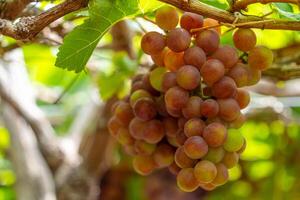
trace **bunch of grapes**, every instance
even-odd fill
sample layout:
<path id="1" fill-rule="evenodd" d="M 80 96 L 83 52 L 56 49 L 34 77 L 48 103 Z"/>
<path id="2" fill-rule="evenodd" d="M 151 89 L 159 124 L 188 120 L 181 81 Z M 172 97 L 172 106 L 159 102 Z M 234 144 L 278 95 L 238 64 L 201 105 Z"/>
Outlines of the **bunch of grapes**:
<path id="1" fill-rule="evenodd" d="M 220 36 L 219 29 L 202 28 L 206 20 L 210 21 L 197 14 L 186 12 L 179 18 L 177 11 L 171 7 L 163 7 L 156 12 L 156 24 L 165 31 L 165 35 L 157 32 L 149 32 L 144 35 L 141 42 L 142 51 L 151 56 L 155 64 L 148 74 L 140 74 L 133 78 L 131 94 L 125 99 L 116 103 L 113 107 L 113 115 L 108 124 L 110 132 L 124 147 L 125 151 L 133 156 L 133 166 L 136 172 L 142 175 L 147 175 L 155 170 L 168 167 L 171 172 L 177 176 L 177 184 L 180 189 L 189 193 L 200 187 L 206 190 L 211 190 L 226 183 L 228 179 L 228 169 L 237 165 L 240 155 L 246 147 L 246 141 L 237 129 L 241 127 L 245 121 L 245 117 L 240 111 L 249 105 L 250 98 L 249 93 L 241 87 L 257 84 L 261 76 L 261 71 L 267 68 L 272 64 L 273 54 L 268 48 L 261 46 L 256 46 L 256 34 L 250 29 L 239 29 L 232 34 L 235 47 L 220 44 Z M 177 26 L 180 20 L 180 27 Z"/>

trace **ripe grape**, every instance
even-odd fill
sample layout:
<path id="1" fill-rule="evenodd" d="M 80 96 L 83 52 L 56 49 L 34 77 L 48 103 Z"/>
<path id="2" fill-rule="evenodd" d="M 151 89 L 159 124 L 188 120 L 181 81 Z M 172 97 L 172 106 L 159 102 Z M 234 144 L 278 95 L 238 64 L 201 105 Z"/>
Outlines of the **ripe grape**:
<path id="1" fill-rule="evenodd" d="M 257 84 L 261 78 L 261 71 L 259 70 L 253 69 L 249 67 L 247 67 L 248 77 L 248 81 L 247 85 L 249 86 Z"/>
<path id="2" fill-rule="evenodd" d="M 128 129 L 123 127 L 119 129 L 117 134 L 117 138 L 116 136 L 118 142 L 123 145 L 133 145 L 135 141 L 133 137 L 130 134 Z"/>
<path id="3" fill-rule="evenodd" d="M 203 16 L 193 13 L 189 12 L 185 12 L 181 17 L 180 22 L 180 26 L 190 32 L 191 29 L 201 28 L 203 25 Z"/>
<path id="4" fill-rule="evenodd" d="M 241 133 L 241 132 L 235 129 L 229 129 L 228 132 L 227 137 L 224 144 L 224 149 L 229 152 L 235 152 L 242 148 L 242 147 L 244 143 L 244 138 Z"/>
<path id="5" fill-rule="evenodd" d="M 205 128 L 205 123 L 199 118 L 193 118 L 189 120 L 185 123 L 184 128 L 184 132 L 187 137 L 196 136 L 201 136 L 204 128 Z"/>
<path id="6" fill-rule="evenodd" d="M 202 105 L 203 100 L 198 96 L 191 96 L 185 106 L 182 110 L 182 113 L 184 117 L 188 119 L 196 117 L 201 117 Z"/>
<path id="7" fill-rule="evenodd" d="M 162 95 L 156 98 L 155 99 L 156 107 L 157 111 L 159 114 L 160 115 L 165 117 L 169 116 L 165 103 L 164 98 L 164 96 Z"/>
<path id="8" fill-rule="evenodd" d="M 214 184 L 210 183 L 206 183 L 204 184 L 200 184 L 200 186 L 203 190 L 207 191 L 211 191 L 215 189 L 216 187 Z"/>
<path id="9" fill-rule="evenodd" d="M 179 21 L 179 17 L 177 12 L 175 8 L 169 6 L 165 6 L 160 8 L 156 11 L 155 18 L 156 24 L 162 29 L 167 31 L 176 28 L 177 25 Z"/>
<path id="10" fill-rule="evenodd" d="M 185 169 L 181 169 L 177 176 L 177 184 L 180 189 L 185 192 L 192 192 L 196 190 L 198 188 L 199 184 L 195 176 L 194 175 L 194 169 L 192 168 L 183 168 Z"/>
<path id="11" fill-rule="evenodd" d="M 188 120 L 189 119 L 187 119 L 183 117 L 182 117 L 178 119 L 178 126 L 179 130 L 183 130 L 185 125 Z"/>
<path id="12" fill-rule="evenodd" d="M 178 131 L 176 134 L 176 141 L 178 145 L 179 146 L 185 145 L 184 144 L 187 139 L 187 138 L 183 131 Z"/>
<path id="13" fill-rule="evenodd" d="M 177 120 L 173 118 L 169 117 L 165 118 L 164 117 L 163 122 L 164 126 L 166 135 L 169 137 L 176 137 L 176 134 L 178 129 Z"/>
<path id="14" fill-rule="evenodd" d="M 245 108 L 249 105 L 250 101 L 250 95 L 248 91 L 243 89 L 238 89 L 236 95 L 234 97 L 237 102 L 239 105 L 240 109 L 244 109 Z"/>
<path id="15" fill-rule="evenodd" d="M 219 46 L 220 40 L 218 33 L 214 30 L 206 30 L 204 31 L 199 33 L 197 37 L 196 36 L 196 41 L 195 41 L 197 46 L 203 49 L 204 51 L 207 55 L 211 55 L 213 53 L 217 50 Z"/>
<path id="16" fill-rule="evenodd" d="M 168 143 L 172 146 L 175 147 L 180 147 L 181 146 L 177 141 L 176 135 L 175 137 L 171 137 L 167 136 L 166 138 Z"/>
<path id="17" fill-rule="evenodd" d="M 230 126 L 228 127 L 237 129 L 241 128 L 246 120 L 246 116 L 241 113 L 240 114 L 235 120 L 230 122 Z"/>
<path id="18" fill-rule="evenodd" d="M 227 130 L 225 126 L 220 123 L 217 122 L 213 122 L 204 128 L 203 133 L 203 137 L 207 144 L 211 147 L 219 147 L 223 145 L 227 136 Z"/>
<path id="19" fill-rule="evenodd" d="M 169 50 L 168 50 L 164 58 L 164 63 L 166 68 L 171 71 L 176 71 L 182 66 L 185 64 L 184 61 L 184 52 L 179 52 L 179 53 Z"/>
<path id="20" fill-rule="evenodd" d="M 133 108 L 135 116 L 140 119 L 144 121 L 148 121 L 154 118 L 156 115 L 157 114 L 155 102 L 151 99 L 146 97 L 140 99 L 135 103 Z"/>
<path id="21" fill-rule="evenodd" d="M 146 122 L 143 133 L 143 139 L 147 142 L 151 144 L 155 144 L 162 140 L 162 139 L 164 136 L 164 127 L 161 121 L 155 119 L 147 122 Z"/>
<path id="22" fill-rule="evenodd" d="M 115 109 L 114 113 L 116 118 L 120 120 L 124 125 L 128 125 L 131 120 L 134 116 L 134 115 L 129 103 L 122 101 L 121 102 L 120 101 Z"/>
<path id="23" fill-rule="evenodd" d="M 234 48 L 230 46 L 226 45 L 217 49 L 211 57 L 220 60 L 224 65 L 224 67 L 228 69 L 233 67 L 238 61 L 239 59 L 238 54 L 235 48 Z"/>
<path id="24" fill-rule="evenodd" d="M 167 144 L 160 144 L 160 146 L 159 144 L 153 154 L 153 158 L 155 162 L 157 167 L 159 168 L 163 168 L 168 166 L 172 164 L 174 160 L 174 148 Z"/>
<path id="25" fill-rule="evenodd" d="M 168 167 L 169 171 L 174 175 L 176 175 L 177 176 L 181 169 L 182 168 L 178 167 L 176 163 L 174 162 L 169 166 Z"/>
<path id="26" fill-rule="evenodd" d="M 239 155 L 235 152 L 226 152 L 223 158 L 222 163 L 229 169 L 230 169 L 237 165 L 239 160 Z"/>
<path id="27" fill-rule="evenodd" d="M 202 67 L 200 73 L 201 71 L 201 76 L 203 77 L 203 81 L 208 85 L 210 86 L 214 84 L 214 83 L 218 81 L 223 77 L 225 73 L 225 69 L 223 63 L 216 59 L 209 59 L 211 60 L 207 60 Z"/>
<path id="28" fill-rule="evenodd" d="M 184 144 L 184 150 L 187 156 L 191 158 L 192 159 L 199 159 L 206 155 L 206 154 L 208 151 L 208 146 L 207 144 L 201 136 L 192 136 L 187 139 Z"/>
<path id="29" fill-rule="evenodd" d="M 239 115 L 240 113 L 240 109 L 238 103 L 237 104 L 236 100 L 230 98 L 228 99 L 220 99 L 217 101 L 219 105 L 219 116 L 224 120 L 228 122 L 235 120 Z"/>
<path id="30" fill-rule="evenodd" d="M 138 100 L 145 97 L 150 98 L 152 98 L 151 94 L 147 91 L 143 89 L 140 89 L 135 91 L 131 94 L 130 99 L 130 103 L 131 107 L 133 107 L 137 100 Z"/>
<path id="31" fill-rule="evenodd" d="M 162 87 L 162 83 L 163 77 L 166 72 L 166 69 L 163 67 L 158 67 L 156 68 L 150 72 L 150 78 L 149 76 L 150 82 L 152 87 L 157 90 L 162 92 L 163 91 Z"/>
<path id="32" fill-rule="evenodd" d="M 167 36 L 166 43 L 169 48 L 170 49 L 175 52 L 181 52 L 189 48 L 191 41 L 191 36 L 189 32 L 184 29 L 180 28 L 177 28 L 170 31 Z"/>
<path id="33" fill-rule="evenodd" d="M 236 84 L 233 79 L 227 76 L 225 76 L 218 81 L 212 86 L 212 94 L 217 98 L 223 99 L 226 98 L 232 97 L 236 92 L 237 88 Z"/>
<path id="34" fill-rule="evenodd" d="M 141 41 L 141 47 L 143 51 L 147 54 L 152 55 L 157 54 L 162 51 L 165 47 L 166 46 L 166 42 L 165 37 L 161 34 L 157 32 L 151 31 L 153 32 L 149 32 L 144 35 Z"/>
<path id="35" fill-rule="evenodd" d="M 178 147 L 175 153 L 174 159 L 177 166 L 181 168 L 187 168 L 194 167 L 195 163 L 196 165 L 197 160 L 194 160 L 188 157 L 184 151 L 184 148 L 183 147 L 179 147 L 179 149 Z"/>
<path id="36" fill-rule="evenodd" d="M 235 47 L 244 52 L 247 52 L 254 48 L 256 44 L 256 36 L 254 32 L 250 29 L 246 29 L 240 28 L 238 30 L 234 32 L 233 36 L 233 40 Z"/>
<path id="37" fill-rule="evenodd" d="M 205 18 L 203 22 L 203 27 L 208 27 L 215 26 L 217 26 L 211 29 L 215 30 L 220 36 L 221 32 L 221 27 L 219 26 L 219 22 L 217 20 L 210 18 Z"/>
<path id="38" fill-rule="evenodd" d="M 129 131 L 132 137 L 138 140 L 143 138 L 144 131 L 146 126 L 146 122 L 143 121 L 135 117 L 135 118 L 132 119 L 129 125 Z"/>
<path id="39" fill-rule="evenodd" d="M 228 180 L 229 177 L 228 170 L 224 164 L 220 163 L 218 164 L 216 164 L 217 172 L 216 178 L 212 181 L 212 184 L 216 185 L 214 186 L 219 186 L 225 184 Z"/>
<path id="40" fill-rule="evenodd" d="M 177 117 L 177 118 L 181 117 L 182 113 L 181 114 L 181 109 L 173 108 L 172 108 L 169 106 L 166 107 L 166 108 L 169 115 L 173 117 Z"/>
<path id="41" fill-rule="evenodd" d="M 184 52 L 184 62 L 188 65 L 192 65 L 196 67 L 200 70 L 202 66 L 205 62 L 206 60 L 206 56 L 204 51 L 200 48 L 196 46 L 189 48 Z"/>
<path id="42" fill-rule="evenodd" d="M 257 46 L 254 48 L 249 52 L 248 59 L 249 66 L 253 69 L 260 70 L 265 70 L 271 66 L 273 62 L 273 58 L 274 56 L 272 51 L 266 47 L 262 46 Z"/>
<path id="43" fill-rule="evenodd" d="M 177 84 L 176 77 L 176 73 L 174 72 L 167 72 L 163 75 L 162 82 L 162 90 L 165 92 L 172 87 L 176 86 Z"/>
<path id="44" fill-rule="evenodd" d="M 142 140 L 136 140 L 134 144 L 134 148 L 135 152 L 139 155 L 150 155 L 155 151 L 156 147 L 156 145 L 154 144 L 150 144 Z"/>
<path id="45" fill-rule="evenodd" d="M 189 99 L 189 93 L 185 90 L 177 86 L 171 88 L 166 92 L 165 96 L 165 100 L 167 108 L 169 107 L 173 109 L 180 109 L 184 107 L 188 101 Z"/>
<path id="46" fill-rule="evenodd" d="M 198 162 L 194 168 L 194 174 L 199 183 L 209 183 L 213 181 L 216 177 L 217 173 L 217 169 L 215 165 L 211 162 L 206 160 L 202 160 Z"/>
<path id="47" fill-rule="evenodd" d="M 199 86 L 200 80 L 200 74 L 198 70 L 198 69 L 193 66 L 189 65 L 185 65 L 178 70 L 176 74 L 177 77 L 176 78 L 178 85 L 187 90 L 192 90 Z"/>
<path id="48" fill-rule="evenodd" d="M 133 167 L 136 172 L 141 175 L 148 175 L 153 172 L 153 171 L 155 168 L 155 163 L 152 157 L 150 156 L 135 156 L 133 160 Z"/>
<path id="49" fill-rule="evenodd" d="M 202 158 L 205 160 L 206 160 L 210 161 L 214 163 L 219 163 L 223 159 L 225 152 L 223 148 L 222 147 L 218 147 L 216 148 L 210 147 L 207 154 Z"/>
<path id="50" fill-rule="evenodd" d="M 241 63 L 237 63 L 234 67 L 230 69 L 230 70 L 227 74 L 227 76 L 231 77 L 235 82 L 237 86 L 238 87 L 242 87 L 247 86 L 248 82 L 248 73 L 247 66 L 245 64 Z"/>
<path id="51" fill-rule="evenodd" d="M 144 88 L 143 82 L 140 80 L 132 83 L 130 94 L 131 92 L 131 94 L 134 93 L 136 91 Z"/>
<path id="52" fill-rule="evenodd" d="M 166 54 L 168 51 L 167 47 L 166 49 L 165 47 L 163 50 L 156 54 L 152 54 L 151 57 L 153 61 L 156 65 L 160 67 L 164 66 L 164 58 Z"/>
<path id="53" fill-rule="evenodd" d="M 217 102 L 213 99 L 206 99 L 201 105 L 201 113 L 204 117 L 209 118 L 213 118 L 217 116 L 219 112 L 219 106 Z"/>
<path id="54" fill-rule="evenodd" d="M 116 137 L 120 128 L 124 127 L 125 126 L 121 123 L 119 119 L 118 119 L 114 116 L 110 118 L 107 125 L 109 131 L 112 136 Z"/>

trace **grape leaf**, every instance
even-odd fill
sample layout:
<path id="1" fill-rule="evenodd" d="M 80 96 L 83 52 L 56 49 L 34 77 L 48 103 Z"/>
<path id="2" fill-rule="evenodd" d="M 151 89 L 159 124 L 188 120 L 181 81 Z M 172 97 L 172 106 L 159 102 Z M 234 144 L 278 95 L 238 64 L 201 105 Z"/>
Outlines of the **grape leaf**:
<path id="1" fill-rule="evenodd" d="M 278 13 L 281 18 L 283 18 L 295 20 L 300 21 L 300 14 L 293 13 L 293 9 L 291 5 L 287 3 L 274 3 L 271 5 L 273 5 L 275 9 Z"/>
<path id="2" fill-rule="evenodd" d="M 89 10 L 90 18 L 86 20 L 83 24 L 76 27 L 72 32 L 67 35 L 64 39 L 63 45 L 59 49 L 55 65 L 58 67 L 79 72 L 83 70 L 98 43 L 103 36 L 109 29 L 112 25 L 121 20 L 127 17 L 132 17 L 150 10 L 154 9 L 158 6 L 157 3 L 146 3 L 150 1 L 142 0 L 92 0 L 89 5 Z"/>

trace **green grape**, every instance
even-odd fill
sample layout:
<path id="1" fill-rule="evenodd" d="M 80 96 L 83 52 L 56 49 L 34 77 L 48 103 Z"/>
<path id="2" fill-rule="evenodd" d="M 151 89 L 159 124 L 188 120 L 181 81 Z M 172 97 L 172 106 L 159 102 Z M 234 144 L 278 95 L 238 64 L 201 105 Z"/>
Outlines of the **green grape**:
<path id="1" fill-rule="evenodd" d="M 134 139 L 129 132 L 130 131 L 126 128 L 120 128 L 117 134 L 117 138 L 116 136 L 118 142 L 123 145 L 133 145 L 135 141 Z"/>
<path id="2" fill-rule="evenodd" d="M 130 103 L 131 107 L 133 107 L 137 100 L 138 100 L 145 97 L 152 98 L 152 95 L 147 91 L 143 89 L 139 89 L 135 91 L 131 94 L 130 99 Z"/>
<path id="3" fill-rule="evenodd" d="M 229 152 L 235 152 L 241 149 L 244 143 L 244 138 L 239 130 L 233 129 L 229 129 L 228 132 L 227 137 L 224 144 L 224 149 Z"/>
<path id="4" fill-rule="evenodd" d="M 223 148 L 222 147 L 212 148 L 214 147 L 209 147 L 208 152 L 203 158 L 205 160 L 212 161 L 210 162 L 217 163 L 221 162 L 224 156 L 225 152 Z"/>
<path id="5" fill-rule="evenodd" d="M 150 80 L 151 86 L 155 89 L 161 92 L 163 91 L 162 86 L 163 77 L 166 72 L 166 69 L 163 67 L 157 67 L 157 68 L 151 71 L 150 74 L 150 78 L 149 76 Z"/>

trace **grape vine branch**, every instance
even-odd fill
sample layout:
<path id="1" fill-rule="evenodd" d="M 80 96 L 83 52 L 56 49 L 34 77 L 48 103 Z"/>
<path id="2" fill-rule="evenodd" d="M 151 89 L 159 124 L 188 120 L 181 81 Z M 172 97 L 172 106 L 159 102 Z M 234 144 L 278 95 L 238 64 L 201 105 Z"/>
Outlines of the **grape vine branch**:
<path id="1" fill-rule="evenodd" d="M 299 6 L 300 6 L 300 1 L 298 0 L 238 0 L 233 2 L 231 10 L 233 11 L 237 11 L 244 10 L 250 5 L 256 3 L 266 4 L 271 3 L 288 3 L 295 4 Z"/>

